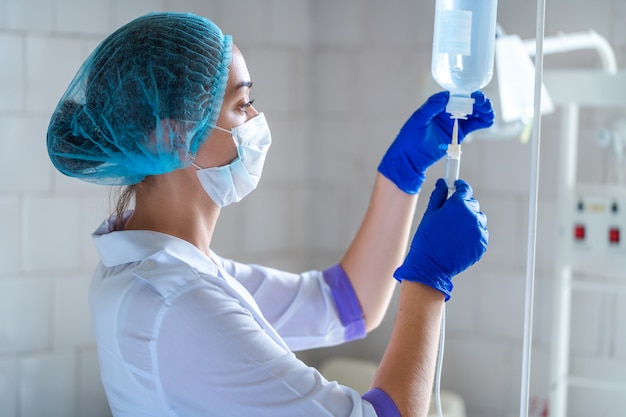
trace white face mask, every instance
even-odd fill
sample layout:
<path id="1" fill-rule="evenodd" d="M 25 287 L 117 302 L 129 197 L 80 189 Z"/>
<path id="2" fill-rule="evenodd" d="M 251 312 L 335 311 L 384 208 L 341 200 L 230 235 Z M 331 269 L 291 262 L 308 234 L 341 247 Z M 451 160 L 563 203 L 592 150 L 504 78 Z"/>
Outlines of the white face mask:
<path id="1" fill-rule="evenodd" d="M 260 179 L 266 155 L 271 143 L 271 134 L 263 112 L 259 114 L 241 125 L 229 130 L 216 126 L 215 128 L 232 134 L 233 139 L 237 147 L 238 157 L 229 164 L 219 167 L 203 168 L 192 162 L 192 165 L 198 169 L 197 173 L 199 180 L 205 191 L 219 208 L 239 201 L 255 189 Z"/>

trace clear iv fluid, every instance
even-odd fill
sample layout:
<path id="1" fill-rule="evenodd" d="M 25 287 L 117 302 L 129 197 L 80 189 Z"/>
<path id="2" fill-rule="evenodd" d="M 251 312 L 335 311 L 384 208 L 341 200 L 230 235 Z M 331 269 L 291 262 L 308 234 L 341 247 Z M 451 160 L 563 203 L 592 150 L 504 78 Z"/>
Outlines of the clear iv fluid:
<path id="1" fill-rule="evenodd" d="M 443 88 L 455 96 L 469 97 L 471 93 L 484 87 L 489 83 L 493 75 L 493 68 L 496 30 L 497 0 L 436 0 L 431 76 Z"/>

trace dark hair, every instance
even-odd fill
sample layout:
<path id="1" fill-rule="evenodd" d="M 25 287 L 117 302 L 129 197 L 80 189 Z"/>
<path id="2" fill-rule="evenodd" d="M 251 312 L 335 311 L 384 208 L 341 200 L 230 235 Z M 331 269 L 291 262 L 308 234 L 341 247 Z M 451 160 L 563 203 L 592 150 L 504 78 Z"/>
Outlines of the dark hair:
<path id="1" fill-rule="evenodd" d="M 111 231 L 116 231 L 123 230 L 125 221 L 124 214 L 130 207 L 131 202 L 135 196 L 136 190 L 136 185 L 133 184 L 122 188 L 120 193 L 116 201 L 113 213 L 115 217 L 115 220 L 111 228 Z"/>

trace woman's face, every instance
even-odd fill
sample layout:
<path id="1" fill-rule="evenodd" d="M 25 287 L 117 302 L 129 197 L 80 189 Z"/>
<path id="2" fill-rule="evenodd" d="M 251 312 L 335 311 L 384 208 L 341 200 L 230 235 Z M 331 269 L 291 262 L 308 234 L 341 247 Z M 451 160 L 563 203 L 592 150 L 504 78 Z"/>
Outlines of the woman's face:
<path id="1" fill-rule="evenodd" d="M 252 86 L 252 81 L 242 54 L 234 44 L 232 61 L 229 67 L 229 76 L 223 101 L 217 122 L 217 126 L 229 130 L 244 123 L 259 114 L 252 105 L 253 100 L 250 99 L 250 90 Z M 194 162 L 203 168 L 216 167 L 227 165 L 237 157 L 237 148 L 230 134 L 214 128 L 210 135 L 200 148 Z"/>

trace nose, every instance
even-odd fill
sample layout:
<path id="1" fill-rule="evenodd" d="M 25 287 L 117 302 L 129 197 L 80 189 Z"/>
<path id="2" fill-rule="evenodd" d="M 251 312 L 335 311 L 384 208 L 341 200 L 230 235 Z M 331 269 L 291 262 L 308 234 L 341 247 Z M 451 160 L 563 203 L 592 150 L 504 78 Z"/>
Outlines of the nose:
<path id="1" fill-rule="evenodd" d="M 259 113 L 253 105 L 250 105 L 247 110 L 246 112 L 248 116 L 248 120 L 249 119 L 256 117 Z"/>

